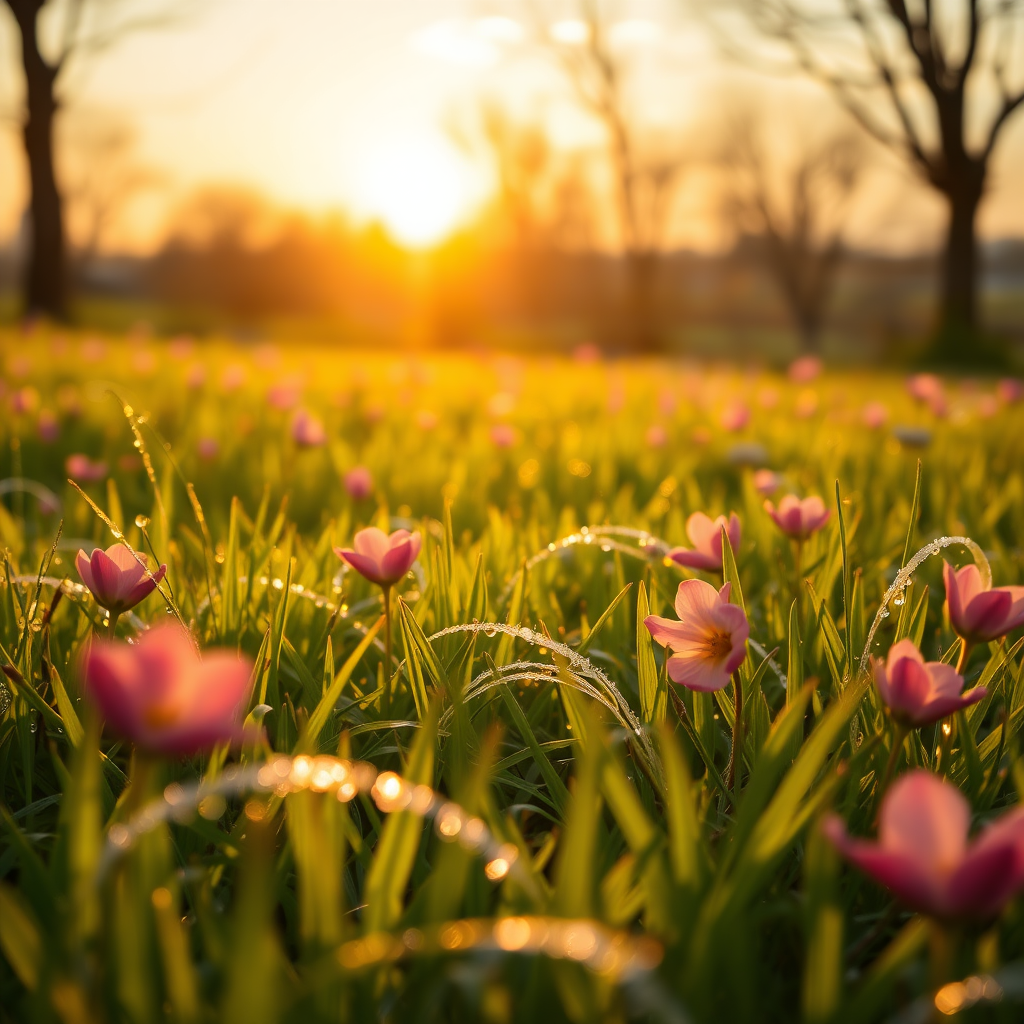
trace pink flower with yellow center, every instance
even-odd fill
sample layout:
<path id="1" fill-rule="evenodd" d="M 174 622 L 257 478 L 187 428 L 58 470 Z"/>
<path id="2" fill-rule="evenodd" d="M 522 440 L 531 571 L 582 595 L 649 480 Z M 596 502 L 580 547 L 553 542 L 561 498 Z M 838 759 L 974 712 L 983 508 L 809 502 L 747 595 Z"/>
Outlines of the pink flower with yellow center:
<path id="1" fill-rule="evenodd" d="M 644 622 L 655 641 L 671 651 L 667 664 L 669 677 L 676 683 L 697 691 L 706 692 L 724 689 L 746 656 L 746 642 L 749 636 L 749 625 L 743 609 L 728 602 L 731 584 L 727 583 L 719 590 L 700 580 L 687 580 L 680 583 L 675 600 L 675 608 L 679 621 L 652 615 L 646 617 Z"/>

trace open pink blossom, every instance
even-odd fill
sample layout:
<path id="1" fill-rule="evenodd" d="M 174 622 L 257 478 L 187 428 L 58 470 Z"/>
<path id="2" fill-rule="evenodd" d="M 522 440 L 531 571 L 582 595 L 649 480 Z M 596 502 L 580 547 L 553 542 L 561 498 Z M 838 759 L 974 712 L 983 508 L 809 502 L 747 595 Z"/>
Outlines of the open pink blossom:
<path id="1" fill-rule="evenodd" d="M 386 588 L 391 586 L 407 573 L 417 558 L 421 547 L 421 537 L 418 531 L 411 534 L 406 530 L 400 529 L 388 535 L 376 527 L 371 527 L 358 531 L 354 536 L 352 549 L 335 548 L 335 553 L 368 580 Z"/>
<path id="2" fill-rule="evenodd" d="M 721 532 L 724 527 L 734 552 L 738 549 L 741 538 L 741 525 L 738 516 L 732 511 L 728 520 L 722 515 L 713 520 L 703 512 L 695 512 L 687 519 L 686 531 L 693 548 L 677 547 L 672 549 L 667 556 L 680 565 L 708 571 L 722 571 L 723 555 Z"/>
<path id="3" fill-rule="evenodd" d="M 973 843 L 967 842 L 972 812 L 967 801 L 955 787 L 920 768 L 898 779 L 886 796 L 881 809 L 878 842 L 852 839 L 838 816 L 829 816 L 822 825 L 825 835 L 850 861 L 892 892 L 904 905 L 939 919 L 987 921 L 996 916 L 1024 884 L 1024 808 L 1017 807 L 983 830 Z"/>
<path id="4" fill-rule="evenodd" d="M 646 617 L 644 622 L 655 641 L 671 651 L 667 665 L 669 677 L 675 682 L 701 693 L 724 689 L 745 658 L 749 627 L 746 615 L 740 607 L 728 603 L 731 584 L 727 583 L 719 590 L 700 580 L 687 580 L 680 583 L 675 600 L 675 608 L 679 621 L 652 615 Z"/>
<path id="5" fill-rule="evenodd" d="M 139 562 L 129 549 L 120 544 L 115 544 L 104 550 L 98 547 L 88 556 L 80 549 L 76 557 L 76 567 L 83 582 L 90 590 L 98 603 L 113 615 L 119 615 L 138 604 L 153 591 L 166 574 L 166 565 L 161 565 L 150 577 L 144 564 Z"/>
<path id="6" fill-rule="evenodd" d="M 1024 586 L 1012 586 L 984 589 L 978 567 L 971 563 L 956 571 L 948 562 L 944 562 L 943 571 L 950 622 L 957 634 L 970 643 L 982 643 L 997 639 L 1024 624 Z"/>
<path id="7" fill-rule="evenodd" d="M 357 501 L 364 500 L 373 493 L 373 478 L 368 468 L 362 465 L 351 468 L 344 476 L 344 486 L 348 496 Z"/>
<path id="8" fill-rule="evenodd" d="M 817 496 L 808 497 L 802 500 L 791 494 L 783 497 L 777 509 L 770 500 L 765 501 L 764 507 L 783 533 L 796 540 L 804 540 L 823 526 L 830 516 L 830 510 L 826 508 L 822 499 Z"/>
<path id="9" fill-rule="evenodd" d="M 926 662 L 911 639 L 903 639 L 892 647 L 885 662 L 880 659 L 873 659 L 874 678 L 879 693 L 895 720 L 909 727 L 915 728 L 933 723 L 986 697 L 988 690 L 980 686 L 963 693 L 964 678 L 950 665 L 939 662 Z"/>
<path id="10" fill-rule="evenodd" d="M 94 701 L 110 728 L 143 750 L 159 754 L 188 756 L 220 743 L 240 740 L 242 733 L 241 719 L 251 679 L 252 663 L 229 650 L 210 652 L 201 660 L 186 632 L 177 625 L 165 624 L 149 630 L 134 644 L 94 640 L 83 658 L 82 671 L 85 693 Z"/>

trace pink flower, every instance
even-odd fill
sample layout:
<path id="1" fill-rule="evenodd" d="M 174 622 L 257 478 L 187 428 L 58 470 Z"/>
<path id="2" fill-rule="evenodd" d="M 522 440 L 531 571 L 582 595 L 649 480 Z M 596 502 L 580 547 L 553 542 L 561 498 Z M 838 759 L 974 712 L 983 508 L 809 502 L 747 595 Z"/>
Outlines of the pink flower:
<path id="1" fill-rule="evenodd" d="M 862 413 L 862 419 L 864 424 L 871 429 L 877 429 L 883 426 L 886 422 L 888 418 L 888 409 L 881 402 L 871 402 L 864 406 Z"/>
<path id="2" fill-rule="evenodd" d="M 781 485 L 781 477 L 770 469 L 758 469 L 753 475 L 753 484 L 758 493 L 767 497 L 776 491 Z"/>
<path id="3" fill-rule="evenodd" d="M 823 364 L 821 359 L 815 356 L 802 356 L 793 361 L 790 365 L 788 372 L 790 379 L 797 383 L 807 383 L 817 378 L 823 370 Z"/>
<path id="4" fill-rule="evenodd" d="M 671 651 L 667 665 L 669 676 L 674 682 L 700 692 L 721 690 L 729 684 L 731 675 L 742 663 L 746 655 L 746 642 L 749 635 L 749 624 L 742 609 L 728 603 L 731 584 L 727 583 L 719 590 L 700 580 L 687 580 L 680 583 L 675 600 L 675 609 L 680 621 L 649 615 L 643 620 L 654 640 Z"/>
<path id="5" fill-rule="evenodd" d="M 656 448 L 663 447 L 667 441 L 667 433 L 664 427 L 659 424 L 653 424 L 647 430 L 645 436 L 646 443 L 649 447 Z"/>
<path id="6" fill-rule="evenodd" d="M 127 548 L 120 544 L 114 544 L 105 551 L 97 547 L 89 557 L 81 548 L 76 557 L 76 567 L 83 582 L 89 589 L 99 604 L 113 615 L 118 615 L 136 605 L 151 593 L 166 574 L 166 565 L 162 565 L 150 576 L 145 567 Z"/>
<path id="7" fill-rule="evenodd" d="M 367 579 L 385 588 L 390 587 L 408 572 L 420 552 L 421 540 L 419 532 L 410 533 L 402 528 L 389 536 L 376 527 L 369 527 L 357 532 L 353 539 L 353 549 L 334 548 L 336 554 Z"/>
<path id="8" fill-rule="evenodd" d="M 354 500 L 364 500 L 373 493 L 373 479 L 369 470 L 364 466 L 356 466 L 347 472 L 344 477 L 344 485 L 347 493 Z"/>
<path id="9" fill-rule="evenodd" d="M 841 819 L 832 815 L 823 822 L 824 835 L 855 865 L 878 881 L 910 908 L 943 920 L 987 920 L 996 916 L 1024 884 L 1024 808 L 1016 808 L 983 830 L 973 843 L 967 843 L 972 810 L 967 801 L 954 786 L 919 768 L 898 779 L 886 796 L 881 809 L 878 843 L 850 838 Z"/>
<path id="10" fill-rule="evenodd" d="M 39 412 L 37 423 L 37 429 L 40 439 L 46 443 L 51 443 L 55 441 L 59 435 L 60 431 L 60 425 L 57 417 L 50 409 L 44 409 Z"/>
<path id="11" fill-rule="evenodd" d="M 579 345 L 574 349 L 573 356 L 574 360 L 578 363 L 585 364 L 590 364 L 598 362 L 601 357 L 601 352 L 597 345 L 591 342 L 586 342 Z"/>
<path id="12" fill-rule="evenodd" d="M 12 393 L 11 400 L 12 412 L 17 415 L 33 413 L 39 406 L 40 399 L 39 392 L 33 386 L 23 386 Z"/>
<path id="13" fill-rule="evenodd" d="M 702 446 L 710 443 L 712 436 L 710 431 L 707 427 L 701 426 L 696 426 L 692 432 L 691 439 L 693 443 Z"/>
<path id="14" fill-rule="evenodd" d="M 910 395 L 919 401 L 927 403 L 943 396 L 943 384 L 940 378 L 933 374 L 923 373 L 909 377 L 906 386 Z"/>
<path id="15" fill-rule="evenodd" d="M 425 432 L 429 432 L 435 428 L 439 421 L 437 414 L 428 409 L 423 409 L 417 412 L 415 419 L 416 424 L 419 429 Z"/>
<path id="16" fill-rule="evenodd" d="M 984 395 L 979 399 L 977 408 L 980 416 L 986 419 L 992 418 L 999 410 L 999 403 L 994 395 Z"/>
<path id="17" fill-rule="evenodd" d="M 190 357 L 195 347 L 194 339 L 187 335 L 179 335 L 169 341 L 168 348 L 169 353 L 174 360 L 182 361 Z"/>
<path id="18" fill-rule="evenodd" d="M 830 510 L 826 508 L 821 498 L 817 496 L 812 496 L 802 500 L 791 494 L 782 498 L 777 509 L 769 499 L 763 506 L 783 533 L 794 539 L 803 540 L 807 538 L 823 526 L 830 516 Z"/>
<path id="19" fill-rule="evenodd" d="M 1013 404 L 1021 400 L 1024 395 L 1024 385 L 1021 381 L 1011 378 L 1005 378 L 998 381 L 996 387 L 996 393 L 998 397 L 1003 403 L 1008 405 Z"/>
<path id="20" fill-rule="evenodd" d="M 186 385 L 189 389 L 196 390 L 202 387 L 206 380 L 206 367 L 201 363 L 197 362 L 190 365 L 186 375 Z"/>
<path id="21" fill-rule="evenodd" d="M 105 479 L 108 474 L 108 465 L 102 461 L 92 461 L 86 454 L 76 453 L 68 456 L 65 462 L 65 469 L 69 476 L 87 482 L 93 482 Z"/>
<path id="22" fill-rule="evenodd" d="M 757 399 L 759 406 L 766 410 L 772 410 L 778 405 L 779 399 L 779 393 L 777 389 L 773 387 L 767 387 L 762 389 L 758 392 Z"/>
<path id="23" fill-rule="evenodd" d="M 1003 636 L 1024 623 L 1024 586 L 1013 586 L 983 589 L 980 573 L 976 565 L 969 564 L 956 571 L 948 562 L 944 562 L 943 571 L 950 622 L 957 634 L 971 643 L 989 642 Z"/>
<path id="24" fill-rule="evenodd" d="M 807 419 L 813 416 L 817 412 L 819 404 L 819 397 L 816 391 L 812 389 L 804 389 L 798 394 L 796 402 L 794 406 L 794 414 L 801 419 Z"/>
<path id="25" fill-rule="evenodd" d="M 291 430 L 293 440 L 301 447 L 317 447 L 323 445 L 326 441 L 327 435 L 322 421 L 316 416 L 304 409 L 300 409 L 294 414 Z"/>
<path id="26" fill-rule="evenodd" d="M 743 429 L 748 423 L 750 419 L 750 409 L 742 403 L 730 403 L 722 412 L 720 418 L 720 424 L 723 429 L 732 432 L 737 432 Z"/>
<path id="27" fill-rule="evenodd" d="M 225 393 L 230 393 L 237 390 L 245 383 L 247 375 L 244 367 L 238 364 L 232 364 L 225 368 L 221 376 L 220 383 L 221 390 Z"/>
<path id="28" fill-rule="evenodd" d="M 738 516 L 732 511 L 727 522 L 724 515 L 713 520 L 704 513 L 699 511 L 691 514 L 686 523 L 686 532 L 694 548 L 675 547 L 670 551 L 668 557 L 680 565 L 703 570 L 721 572 L 723 564 L 723 551 L 721 537 L 721 532 L 724 527 L 734 552 L 738 549 L 741 538 L 741 525 Z"/>
<path id="29" fill-rule="evenodd" d="M 219 442 L 213 437 L 206 436 L 199 439 L 197 443 L 197 451 L 201 459 L 205 461 L 211 461 L 216 458 L 219 453 Z"/>
<path id="30" fill-rule="evenodd" d="M 140 748 L 158 754 L 189 756 L 220 743 L 238 741 L 242 734 L 241 719 L 250 683 L 252 663 L 228 651 L 214 651 L 201 660 L 187 635 L 179 626 L 167 624 L 146 631 L 135 645 L 94 640 L 83 659 L 84 688 L 112 729 Z"/>
<path id="31" fill-rule="evenodd" d="M 301 385 L 293 380 L 285 380 L 273 384 L 267 391 L 266 398 L 269 405 L 274 408 L 283 411 L 290 410 L 297 405 L 301 396 Z"/>
<path id="32" fill-rule="evenodd" d="M 925 662 L 921 654 L 910 639 L 903 639 L 892 647 L 885 662 L 880 659 L 873 659 L 873 674 L 878 691 L 895 720 L 907 726 L 915 728 L 933 723 L 986 697 L 988 692 L 985 687 L 976 687 L 963 694 L 964 678 L 950 665 L 939 662 Z"/>
<path id="33" fill-rule="evenodd" d="M 507 448 L 512 446 L 516 443 L 517 436 L 515 428 L 508 424 L 503 423 L 493 424 L 490 430 L 490 438 L 493 444 L 500 448 Z"/>

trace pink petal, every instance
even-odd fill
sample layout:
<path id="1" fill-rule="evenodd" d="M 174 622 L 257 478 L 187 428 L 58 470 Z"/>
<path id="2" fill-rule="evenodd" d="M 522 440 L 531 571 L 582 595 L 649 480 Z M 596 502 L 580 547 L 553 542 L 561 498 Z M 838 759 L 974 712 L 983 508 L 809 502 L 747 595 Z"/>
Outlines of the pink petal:
<path id="1" fill-rule="evenodd" d="M 922 662 L 909 658 L 900 658 L 890 665 L 887 673 L 890 695 L 889 705 L 892 710 L 911 716 L 932 698 L 932 687 L 931 678 Z"/>
<path id="2" fill-rule="evenodd" d="M 730 514 L 727 528 L 727 532 L 731 547 L 734 553 L 739 549 L 741 542 L 741 523 L 738 516 L 734 512 Z"/>
<path id="3" fill-rule="evenodd" d="M 139 581 L 128 595 L 125 602 L 128 607 L 133 607 L 150 594 L 163 579 L 166 574 L 167 565 L 162 565 L 152 574 L 152 578 L 145 576 Z"/>
<path id="4" fill-rule="evenodd" d="M 710 610 L 720 603 L 721 599 L 717 590 L 709 584 L 701 580 L 685 580 L 679 584 L 675 600 L 675 610 L 680 620 L 685 621 L 690 618 L 703 623 L 708 621 Z"/>
<path id="5" fill-rule="evenodd" d="M 371 557 L 349 549 L 336 549 L 336 553 L 354 569 L 370 581 L 379 584 L 384 582 L 380 570 L 379 563 Z"/>
<path id="6" fill-rule="evenodd" d="M 918 726 L 932 724 L 983 699 L 989 694 L 985 687 L 977 687 L 960 696 L 942 696 L 934 698 L 923 705 L 913 714 L 913 725 Z"/>
<path id="7" fill-rule="evenodd" d="M 900 778 L 892 787 L 884 800 L 880 817 L 879 837 L 881 847 L 888 853 L 902 855 L 916 862 L 919 871 L 935 874 L 950 870 L 959 864 L 965 853 L 971 813 L 969 804 L 956 788 L 924 770 L 915 770 Z"/>
<path id="8" fill-rule="evenodd" d="M 689 631 L 684 631 L 682 624 L 678 621 L 653 615 L 649 615 L 643 620 L 654 641 L 666 648 L 674 648 L 678 645 L 686 642 L 690 637 Z"/>
<path id="9" fill-rule="evenodd" d="M 715 571 L 720 570 L 722 566 L 721 559 L 717 560 L 702 552 L 682 547 L 677 547 L 669 550 L 668 557 L 681 566 L 707 571 Z"/>
<path id="10" fill-rule="evenodd" d="M 924 665 L 924 659 L 920 652 L 911 639 L 905 638 L 892 646 L 888 654 L 886 662 L 887 667 L 891 669 L 896 661 L 903 659 L 909 659 Z"/>
<path id="11" fill-rule="evenodd" d="M 985 592 L 982 582 L 980 571 L 975 564 L 970 563 L 955 571 L 950 566 L 950 571 L 954 574 L 956 583 L 963 605 L 966 606 L 980 594 Z"/>
<path id="12" fill-rule="evenodd" d="M 959 584 L 958 575 L 948 561 L 943 561 L 943 576 L 950 621 L 954 629 L 959 635 L 962 631 L 962 625 L 964 621 L 964 601 L 961 596 Z"/>
<path id="13" fill-rule="evenodd" d="M 965 680 L 952 665 L 939 662 L 929 662 L 924 666 L 931 680 L 932 691 L 935 695 L 945 697 L 959 697 L 963 690 Z"/>
<path id="14" fill-rule="evenodd" d="M 90 561 L 94 583 L 93 591 L 99 603 L 109 610 L 118 608 L 122 602 L 121 571 L 115 562 L 102 549 L 98 548 L 91 553 Z"/>
<path id="15" fill-rule="evenodd" d="M 713 542 L 720 538 L 720 525 L 719 520 L 713 520 L 703 512 L 698 511 L 691 514 L 688 518 L 686 524 L 686 533 L 695 549 L 709 555 L 714 555 Z"/>
<path id="16" fill-rule="evenodd" d="M 381 564 L 381 576 L 394 582 L 401 578 L 410 568 L 415 558 L 413 547 L 411 539 L 406 538 L 399 544 L 391 548 L 384 558 Z"/>
<path id="17" fill-rule="evenodd" d="M 715 663 L 705 658 L 693 656 L 674 656 L 669 658 L 667 667 L 669 678 L 674 682 L 699 692 L 709 692 L 723 689 L 729 685 L 731 674 L 721 662 Z"/>
<path id="18" fill-rule="evenodd" d="M 999 843 L 977 844 L 947 881 L 945 887 L 945 903 L 948 916 L 958 918 L 986 919 L 995 916 L 1024 883 L 1024 846 L 1011 842 Z"/>
<path id="19" fill-rule="evenodd" d="M 76 555 L 75 563 L 76 568 L 83 582 L 90 591 L 95 591 L 95 583 L 89 558 L 81 548 Z"/>
<path id="20" fill-rule="evenodd" d="M 1004 624 L 1009 617 L 1013 603 L 1011 595 L 1003 590 L 996 589 L 982 592 L 966 604 L 962 622 L 963 634 L 971 639 L 987 640 L 995 639 L 1005 633 Z"/>
<path id="21" fill-rule="evenodd" d="M 388 536 L 381 530 L 375 527 L 368 527 L 357 532 L 353 539 L 353 547 L 357 553 L 372 560 L 379 565 L 390 548 Z"/>
<path id="22" fill-rule="evenodd" d="M 883 701 L 887 707 L 892 707 L 892 698 L 885 664 L 880 658 L 872 657 L 871 660 L 873 675 L 876 687 Z"/>

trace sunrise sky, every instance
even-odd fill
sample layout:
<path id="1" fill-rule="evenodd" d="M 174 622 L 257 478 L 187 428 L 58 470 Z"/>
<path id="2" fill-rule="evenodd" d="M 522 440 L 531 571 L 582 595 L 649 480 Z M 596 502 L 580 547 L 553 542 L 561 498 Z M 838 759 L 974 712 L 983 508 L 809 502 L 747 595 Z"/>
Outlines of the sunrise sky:
<path id="1" fill-rule="evenodd" d="M 486 164 L 462 152 L 445 128 L 446 121 L 481 94 L 503 94 L 522 107 L 544 100 L 555 138 L 569 146 L 600 142 L 598 130 L 573 110 L 563 81 L 519 38 L 529 5 L 517 0 L 214 0 L 194 4 L 175 24 L 129 36 L 72 72 L 64 132 L 91 117 L 117 115 L 137 128 L 136 161 L 161 171 L 161 185 L 135 204 L 117 231 L 119 246 L 142 251 L 156 246 L 166 230 L 167 213 L 191 188 L 207 182 L 250 186 L 287 205 L 317 212 L 342 207 L 358 219 L 381 218 L 399 239 L 413 246 L 432 243 L 477 211 L 493 191 L 493 177 Z M 643 47 L 637 97 L 652 123 L 707 125 L 725 93 L 749 86 L 753 78 L 722 62 L 699 26 L 680 17 L 681 4 L 665 0 L 622 2 L 623 44 Z M 881 158 L 858 212 L 852 241 L 879 248 L 912 250 L 933 244 L 941 227 L 941 205 L 922 190 L 905 187 L 906 173 L 891 159 Z M 16 31 L 5 13 L 0 25 L 0 240 L 14 235 L 25 198 L 25 175 L 18 134 L 19 80 Z M 1021 115 L 1002 140 L 982 227 L 987 236 L 1024 235 L 1024 190 L 1018 186 L 1024 159 L 1024 121 Z M 676 208 L 676 242 L 712 249 L 725 240 L 706 199 L 708 181 L 696 172 Z M 832 116 L 810 88 L 763 81 L 756 86 L 780 117 L 779 145 L 788 137 L 783 114 L 798 109 L 821 120 Z M 158 0 L 144 0 L 141 7 L 160 7 Z"/>

